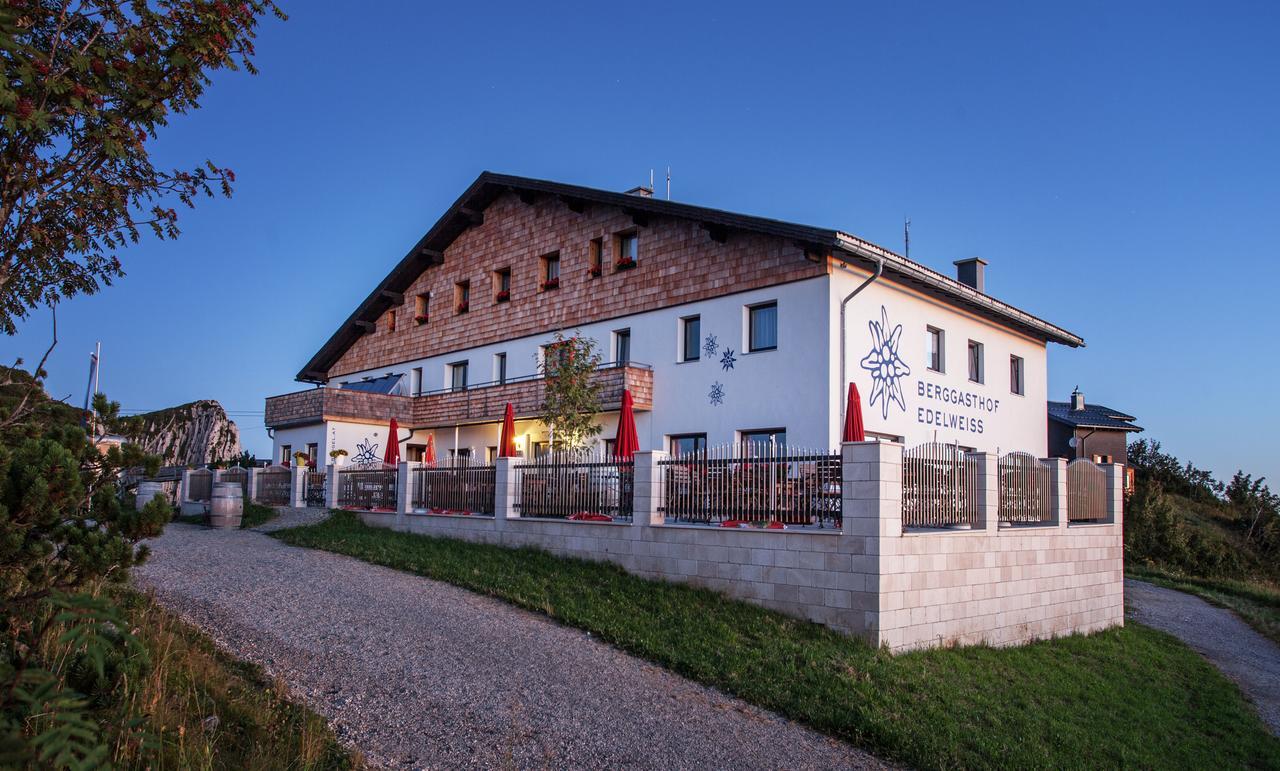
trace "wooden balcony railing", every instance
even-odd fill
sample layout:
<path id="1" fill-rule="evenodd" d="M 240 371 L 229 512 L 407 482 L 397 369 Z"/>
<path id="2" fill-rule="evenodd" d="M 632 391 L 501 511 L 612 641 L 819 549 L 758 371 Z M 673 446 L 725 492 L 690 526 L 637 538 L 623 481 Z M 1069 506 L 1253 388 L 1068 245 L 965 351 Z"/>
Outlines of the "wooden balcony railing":
<path id="1" fill-rule="evenodd" d="M 394 417 L 404 427 L 425 428 L 501 421 L 507 403 L 512 403 L 517 419 L 536 417 L 543 399 L 544 379 L 540 377 L 526 377 L 499 383 L 482 383 L 463 389 L 434 391 L 411 397 L 377 394 L 345 389 L 323 387 L 267 398 L 265 424 L 269 427 L 278 428 L 316 423 L 328 420 L 355 420 L 365 422 L 382 422 Z M 620 408 L 623 389 L 630 389 L 636 411 L 647 411 L 653 408 L 653 371 L 648 365 L 628 363 L 604 365 L 594 376 L 601 382 L 601 411 L 612 411 Z"/>

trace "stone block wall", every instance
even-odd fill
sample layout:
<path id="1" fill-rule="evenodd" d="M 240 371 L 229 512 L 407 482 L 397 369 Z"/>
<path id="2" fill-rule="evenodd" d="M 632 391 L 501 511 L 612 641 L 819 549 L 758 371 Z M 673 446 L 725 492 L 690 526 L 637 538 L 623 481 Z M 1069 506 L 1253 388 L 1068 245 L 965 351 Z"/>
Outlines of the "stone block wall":
<path id="1" fill-rule="evenodd" d="M 656 451 L 636 454 L 635 514 L 632 523 L 605 523 L 519 518 L 514 506 L 514 466 L 507 458 L 499 461 L 495 517 L 417 514 L 403 506 L 399 513 L 360 513 L 366 523 L 414 533 L 515 547 L 539 548 L 557 555 L 612 562 L 642 577 L 697 585 L 858 636 L 896 652 L 932 646 L 982 644 L 1001 646 L 1074 633 L 1085 633 L 1123 624 L 1122 473 L 1109 468 L 1109 521 L 1102 524 L 1068 524 L 1064 507 L 1054 505 L 1054 521 L 1040 525 L 999 526 L 994 500 L 985 500 L 988 514 L 980 526 L 969 530 L 904 531 L 901 524 L 901 446 L 888 443 L 860 443 L 844 445 L 843 530 L 794 529 L 778 531 L 719 528 L 665 523 L 655 507 L 660 499 Z M 995 474 L 994 460 L 980 464 L 988 477 Z M 1054 474 L 1055 482 L 1065 484 L 1065 475 Z"/>

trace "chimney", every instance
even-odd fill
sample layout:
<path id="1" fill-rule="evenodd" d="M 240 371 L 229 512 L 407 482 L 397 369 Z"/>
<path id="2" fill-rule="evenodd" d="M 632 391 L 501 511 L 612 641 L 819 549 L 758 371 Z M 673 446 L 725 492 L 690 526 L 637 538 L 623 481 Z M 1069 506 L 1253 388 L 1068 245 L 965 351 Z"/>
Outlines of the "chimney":
<path id="1" fill-rule="evenodd" d="M 981 292 L 985 293 L 984 268 L 989 263 L 978 257 L 973 257 L 953 262 L 957 268 L 957 280 L 962 283 Z"/>
<path id="2" fill-rule="evenodd" d="M 653 188 L 641 185 L 625 191 L 625 194 L 648 198 L 653 197 Z"/>
<path id="3" fill-rule="evenodd" d="M 1071 407 L 1072 411 L 1081 411 L 1085 409 L 1085 401 L 1084 394 L 1079 391 L 1077 386 L 1071 393 Z"/>

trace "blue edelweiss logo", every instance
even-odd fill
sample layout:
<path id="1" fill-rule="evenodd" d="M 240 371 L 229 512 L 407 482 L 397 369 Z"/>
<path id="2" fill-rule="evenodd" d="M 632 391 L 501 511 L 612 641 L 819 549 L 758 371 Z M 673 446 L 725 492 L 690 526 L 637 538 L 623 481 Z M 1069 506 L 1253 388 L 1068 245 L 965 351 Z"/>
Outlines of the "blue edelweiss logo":
<path id="1" fill-rule="evenodd" d="M 365 441 L 357 443 L 357 451 L 353 458 L 353 465 L 362 466 L 369 466 L 381 463 L 381 459 L 377 456 L 378 443 L 371 443 L 366 436 Z"/>
<path id="2" fill-rule="evenodd" d="M 881 405 L 882 417 L 887 418 L 892 400 L 905 412 L 906 408 L 901 381 L 912 372 L 898 352 L 903 328 L 900 324 L 893 327 L 891 331 L 886 309 L 882 305 L 880 322 L 873 320 L 868 323 L 873 343 L 872 349 L 860 362 L 861 367 L 869 372 L 873 380 L 873 386 L 868 405 L 874 406 L 878 399 Z"/>

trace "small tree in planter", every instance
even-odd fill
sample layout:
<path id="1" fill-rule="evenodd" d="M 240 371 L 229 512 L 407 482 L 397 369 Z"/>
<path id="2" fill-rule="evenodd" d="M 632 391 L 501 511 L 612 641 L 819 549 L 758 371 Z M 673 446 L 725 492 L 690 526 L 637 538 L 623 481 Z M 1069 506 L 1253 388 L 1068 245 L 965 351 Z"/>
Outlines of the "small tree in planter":
<path id="1" fill-rule="evenodd" d="M 344 449 L 336 449 L 329 452 L 329 456 L 333 465 L 340 466 L 344 464 L 349 453 Z"/>
<path id="2" fill-rule="evenodd" d="M 293 454 L 293 458 L 297 467 L 304 467 L 308 465 L 310 461 L 310 457 L 306 452 L 298 451 Z"/>
<path id="3" fill-rule="evenodd" d="M 544 399 L 541 408 L 540 421 L 548 428 L 555 446 L 573 452 L 580 452 L 603 428 L 594 422 L 594 416 L 600 409 L 600 382 L 593 376 L 602 361 L 594 340 L 575 334 L 569 338 L 557 331 L 553 344 L 547 346 L 540 370 L 544 378 Z"/>

